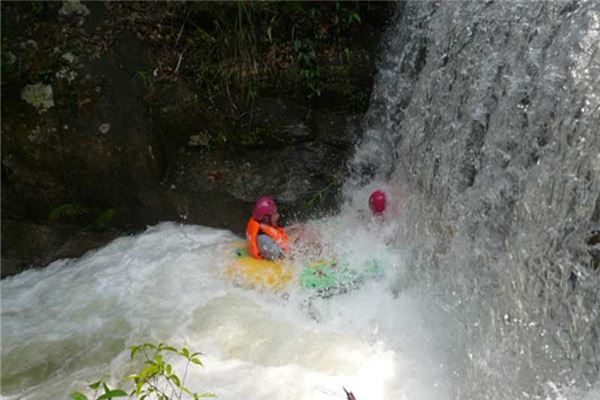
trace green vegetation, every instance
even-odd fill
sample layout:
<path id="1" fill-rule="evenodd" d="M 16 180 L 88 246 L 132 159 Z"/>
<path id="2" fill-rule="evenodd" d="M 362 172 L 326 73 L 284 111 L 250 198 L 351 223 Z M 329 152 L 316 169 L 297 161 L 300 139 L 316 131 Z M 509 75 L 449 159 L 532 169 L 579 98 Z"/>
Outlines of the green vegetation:
<path id="1" fill-rule="evenodd" d="M 65 203 L 53 209 L 48 216 L 49 220 L 54 221 L 65 219 L 76 219 L 86 215 L 90 213 L 90 209 L 83 205 L 75 203 Z"/>
<path id="2" fill-rule="evenodd" d="M 162 132 L 187 132 L 179 140 L 199 150 L 234 149 L 262 146 L 266 143 L 280 145 L 290 142 L 285 133 L 272 128 L 277 125 L 264 118 L 270 111 L 269 98 L 289 99 L 301 107 L 323 108 L 342 113 L 362 113 L 368 105 L 374 65 L 372 59 L 382 28 L 382 22 L 392 9 L 389 3 L 363 2 L 238 2 L 205 2 L 131 3 L 111 3 L 109 10 L 117 22 L 121 18 L 147 45 L 147 69 L 136 71 L 131 77 L 144 86 L 146 98 Z M 188 121 L 202 129 L 169 125 L 174 120 Z M 178 95 L 178 103 L 168 100 Z M 185 83 L 170 84 L 177 81 Z"/>
<path id="3" fill-rule="evenodd" d="M 218 3 L 193 3 L 185 8 L 186 21 L 192 27 L 186 40 L 197 52 L 196 65 L 203 65 L 194 76 L 196 83 L 205 84 L 217 82 L 221 89 L 233 101 L 239 100 L 252 101 L 256 95 L 262 79 L 278 80 L 284 77 L 308 90 L 310 95 L 320 95 L 319 60 L 327 53 L 340 60 L 343 53 L 350 54 L 349 48 L 344 46 L 344 37 L 348 35 L 353 26 L 360 23 L 359 2 L 318 3 L 314 2 L 249 2 L 239 1 Z"/>
<path id="4" fill-rule="evenodd" d="M 40 14 L 45 10 L 46 6 L 46 2 L 42 1 L 30 1 L 29 4 L 31 8 L 31 11 L 35 14 Z"/>
<path id="5" fill-rule="evenodd" d="M 73 392 L 70 396 L 72 400 L 106 400 L 115 398 L 126 397 L 142 400 L 169 400 L 189 398 L 196 400 L 203 398 L 216 397 L 214 393 L 197 393 L 185 386 L 185 382 L 190 364 L 203 366 L 198 352 L 191 352 L 186 348 L 179 349 L 162 343 L 157 345 L 150 343 L 146 343 L 141 345 L 130 347 L 130 356 L 133 361 L 137 355 L 143 355 L 143 365 L 139 371 L 126 377 L 125 380 L 133 383 L 134 388 L 126 390 L 119 388 L 110 388 L 106 382 L 98 381 L 87 386 L 95 392 L 89 397 L 81 392 Z M 172 364 L 166 361 L 172 357 L 179 357 L 185 360 L 183 375 L 179 375 L 175 372 Z"/>
<path id="6" fill-rule="evenodd" d="M 153 41 L 155 59 L 151 71 L 143 72 L 147 76 L 152 76 L 156 81 L 177 79 L 182 76 L 212 96 L 226 98 L 234 110 L 241 112 L 259 95 L 270 92 L 293 91 L 312 97 L 320 97 L 327 82 L 323 80 L 322 70 L 334 66 L 355 63 L 353 48 L 362 41 L 367 28 L 363 26 L 363 15 L 384 9 L 385 5 L 366 2 L 276 2 L 236 1 L 232 2 L 177 2 L 161 3 L 143 8 L 136 4 L 118 5 L 128 10 L 119 10 L 120 14 L 137 15 L 129 21 L 134 23 L 133 28 L 148 37 L 170 39 Z M 160 32 L 147 31 L 150 23 L 160 15 Z M 149 79 L 141 78 L 145 83 Z"/>
<path id="7" fill-rule="evenodd" d="M 85 219 L 89 221 L 90 227 L 91 229 L 100 231 L 107 228 L 117 215 L 117 211 L 113 208 L 108 208 L 101 211 L 98 211 L 79 203 L 65 203 L 51 210 L 48 216 L 49 221 L 72 220 L 80 220 Z"/>

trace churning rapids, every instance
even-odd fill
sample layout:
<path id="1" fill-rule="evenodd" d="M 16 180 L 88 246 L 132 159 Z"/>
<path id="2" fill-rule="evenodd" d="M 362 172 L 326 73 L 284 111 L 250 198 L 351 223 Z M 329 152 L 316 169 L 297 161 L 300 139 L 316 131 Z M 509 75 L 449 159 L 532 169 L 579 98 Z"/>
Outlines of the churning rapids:
<path id="1" fill-rule="evenodd" d="M 358 400 L 439 399 L 600 399 L 600 3 L 596 2 L 410 2 L 400 6 L 397 20 L 388 32 L 370 110 L 364 120 L 364 136 L 351 162 L 341 211 L 332 224 L 313 222 L 324 230 L 333 225 L 338 233 L 329 245 L 355 264 L 375 253 L 386 262 L 384 280 L 368 282 L 357 290 L 326 299 L 313 298 L 301 289 L 290 289 L 285 297 L 233 286 L 222 274 L 229 257 L 224 248 L 236 238 L 229 231 L 164 223 L 134 237 L 124 237 L 77 260 L 65 260 L 2 281 L 2 397 L 8 399 L 59 399 L 101 377 L 114 383 L 127 370 L 128 346 L 144 341 L 165 342 L 202 351 L 205 367 L 191 372 L 187 382 L 192 388 L 216 393 L 220 399 L 345 399 L 342 386 L 354 392 Z M 356 215 L 364 208 L 369 191 L 378 185 L 387 189 L 398 214 L 381 229 L 357 222 Z"/>

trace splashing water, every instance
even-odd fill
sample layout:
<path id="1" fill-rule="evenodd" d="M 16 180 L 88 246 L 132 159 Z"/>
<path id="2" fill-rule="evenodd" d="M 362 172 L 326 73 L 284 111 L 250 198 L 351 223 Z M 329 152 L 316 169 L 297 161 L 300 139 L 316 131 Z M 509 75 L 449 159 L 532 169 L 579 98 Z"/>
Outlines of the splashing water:
<path id="1" fill-rule="evenodd" d="M 128 358 L 127 346 L 146 341 L 165 342 L 202 351 L 205 367 L 188 376 L 188 386 L 216 393 L 223 399 L 255 398 L 266 399 L 327 399 L 344 398 L 342 387 L 349 388 L 358 398 L 383 399 L 391 398 L 434 399 L 447 387 L 450 347 L 440 329 L 445 316 L 441 310 L 410 295 L 393 296 L 383 283 L 373 282 L 356 291 L 330 299 L 314 299 L 309 307 L 320 315 L 316 321 L 306 310 L 308 293 L 290 286 L 286 301 L 280 295 L 236 287 L 223 277 L 223 267 L 233 259 L 226 249 L 237 238 L 226 231 L 164 223 L 134 237 L 124 237 L 77 260 L 55 262 L 45 269 L 29 271 L 2 281 L 2 394 L 8 399 L 66 398 L 71 391 L 85 389 L 87 383 L 103 378 L 115 383 L 127 372 Z M 426 322 L 424 314 L 435 319 Z"/>
<path id="2" fill-rule="evenodd" d="M 188 386 L 217 393 L 221 399 L 344 399 L 343 386 L 354 392 L 358 399 L 569 399 L 598 400 L 600 360 L 600 283 L 595 225 L 600 223 L 599 53 L 600 6 L 596 2 L 537 3 L 490 2 L 409 2 L 400 7 L 397 23 L 390 29 L 370 110 L 365 120 L 365 135 L 350 166 L 354 173 L 345 186 L 345 200 L 338 218 L 310 223 L 325 235 L 325 247 L 359 265 L 374 254 L 386 265 L 385 280 L 366 283 L 357 290 L 323 300 L 290 286 L 287 297 L 236 287 L 222 276 L 230 257 L 225 248 L 236 239 L 230 232 L 164 223 L 134 237 L 124 237 L 77 260 L 61 260 L 42 270 L 29 271 L 2 281 L 2 397 L 8 399 L 57 399 L 102 377 L 114 383 L 128 370 L 127 346 L 146 341 L 165 342 L 202 351 L 205 367 L 188 375 Z M 364 217 L 369 192 L 383 186 L 392 201 L 383 225 Z"/>
<path id="3" fill-rule="evenodd" d="M 350 198 L 367 176 L 385 180 L 401 194 L 404 212 L 397 241 L 412 251 L 408 260 L 410 287 L 421 287 L 439 301 L 458 324 L 464 365 L 463 376 L 455 385 L 456 397 L 484 399 L 552 398 L 600 398 L 600 270 L 599 266 L 600 174 L 600 3 L 592 1 L 556 2 L 409 2 L 404 5 L 399 23 L 390 30 L 371 109 L 365 123 L 365 136 L 350 167 L 357 173 L 344 190 Z"/>

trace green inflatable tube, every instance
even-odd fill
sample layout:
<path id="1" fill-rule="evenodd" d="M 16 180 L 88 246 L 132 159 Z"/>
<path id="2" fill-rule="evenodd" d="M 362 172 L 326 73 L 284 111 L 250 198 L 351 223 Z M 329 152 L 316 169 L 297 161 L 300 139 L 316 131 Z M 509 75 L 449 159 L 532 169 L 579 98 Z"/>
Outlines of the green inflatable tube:
<path id="1" fill-rule="evenodd" d="M 352 270 L 348 266 L 338 262 L 321 262 L 307 266 L 302 272 L 299 277 L 300 286 L 311 289 L 326 289 L 355 286 L 365 279 L 375 278 L 383 275 L 383 270 L 376 260 L 368 260 L 363 266 L 361 271 Z"/>

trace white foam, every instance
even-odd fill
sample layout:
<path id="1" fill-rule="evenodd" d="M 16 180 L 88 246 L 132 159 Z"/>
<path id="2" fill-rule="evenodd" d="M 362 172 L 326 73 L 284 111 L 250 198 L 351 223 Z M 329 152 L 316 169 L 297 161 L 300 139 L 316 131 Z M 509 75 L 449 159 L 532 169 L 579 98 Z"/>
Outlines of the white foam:
<path id="1" fill-rule="evenodd" d="M 147 341 L 165 342 L 203 352 L 204 367 L 189 374 L 187 384 L 194 389 L 217 393 L 220 399 L 237 399 L 249 396 L 264 399 L 318 399 L 343 398 L 343 386 L 361 399 L 443 399 L 443 392 L 432 389 L 437 381 L 443 387 L 444 373 L 436 368 L 447 348 L 430 328 L 426 315 L 429 311 L 414 296 L 407 294 L 395 298 L 385 282 L 369 284 L 360 290 L 329 299 L 308 299 L 308 292 L 290 289 L 287 301 L 275 294 L 235 287 L 222 276 L 223 267 L 232 259 L 226 248 L 236 237 L 229 232 L 203 227 L 165 223 L 150 228 L 140 235 L 120 238 L 100 250 L 88 253 L 80 259 L 59 261 L 44 269 L 26 272 L 2 281 L 3 394 L 7 398 L 66 398 L 71 390 L 85 390 L 86 383 L 103 378 L 118 384 L 118 379 L 128 368 L 127 346 Z"/>

